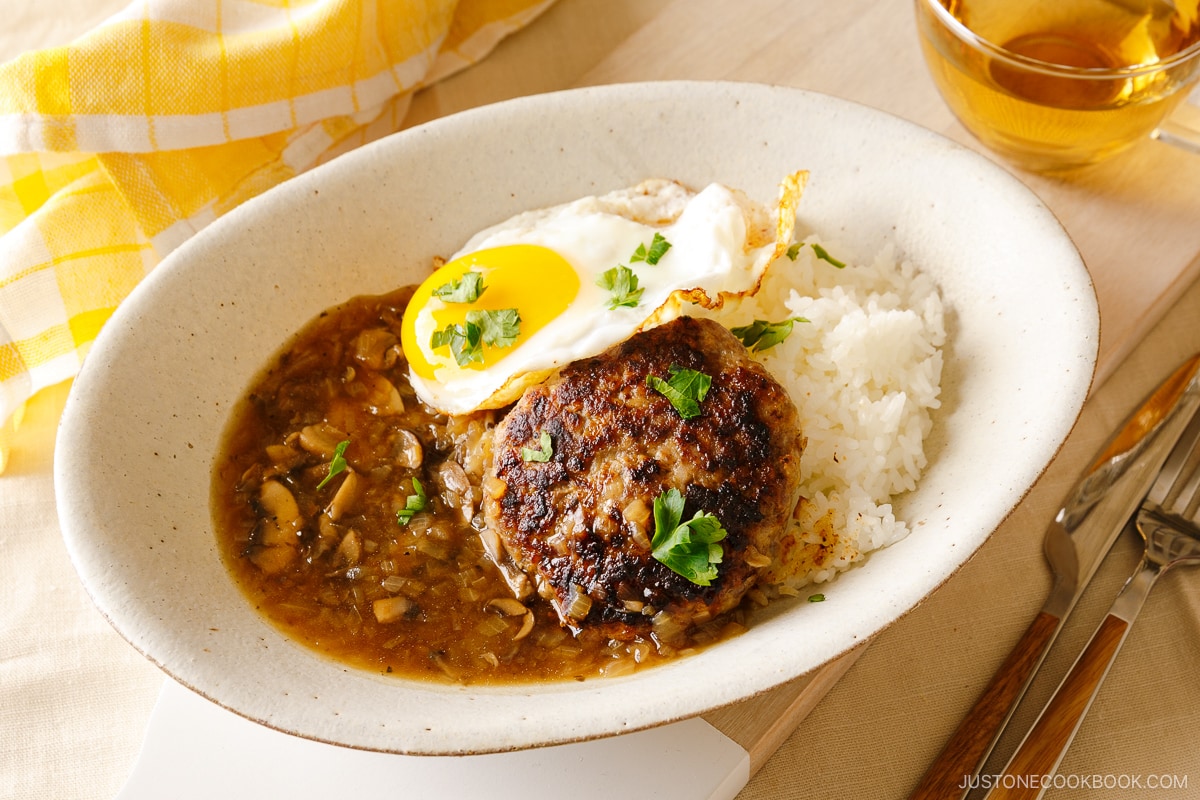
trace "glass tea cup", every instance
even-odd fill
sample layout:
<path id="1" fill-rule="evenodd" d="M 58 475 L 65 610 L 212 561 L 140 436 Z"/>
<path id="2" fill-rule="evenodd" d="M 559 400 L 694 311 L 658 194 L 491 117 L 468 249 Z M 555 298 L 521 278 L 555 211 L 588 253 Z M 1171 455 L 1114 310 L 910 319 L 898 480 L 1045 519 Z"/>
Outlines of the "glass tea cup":
<path id="1" fill-rule="evenodd" d="M 1200 0 L 930 0 L 915 0 L 917 25 L 924 56 L 938 90 L 961 123 L 986 146 L 1020 167 L 1041 172 L 1064 170 L 1098 162 L 1153 134 L 1200 153 L 1200 127 L 1192 127 L 1177 110 L 1200 78 Z"/>

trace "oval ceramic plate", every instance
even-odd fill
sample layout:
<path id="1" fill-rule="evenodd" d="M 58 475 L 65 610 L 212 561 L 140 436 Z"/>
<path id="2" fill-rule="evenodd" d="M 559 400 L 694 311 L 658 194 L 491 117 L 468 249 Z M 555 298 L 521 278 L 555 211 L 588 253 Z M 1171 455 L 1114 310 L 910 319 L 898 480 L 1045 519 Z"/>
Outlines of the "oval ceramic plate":
<path id="1" fill-rule="evenodd" d="M 463 113 L 375 142 L 268 192 L 220 219 L 166 259 L 120 307 L 89 354 L 64 413 L 56 462 L 59 509 L 68 550 L 92 598 L 121 634 L 178 681 L 239 714 L 293 734 L 361 748 L 431 754 L 501 751 L 617 734 L 687 717 L 749 697 L 811 670 L 872 637 L 940 585 L 980 546 L 1036 480 L 1069 432 L 1091 385 L 1099 335 L 1095 294 L 1081 259 L 1054 217 L 1023 185 L 985 159 L 913 125 L 849 102 L 796 90 L 743 84 L 661 83 L 602 87 L 526 98 Z M 209 510 L 210 469 L 231 405 L 273 353 L 308 319 L 351 296 L 384 292 L 425 275 L 433 257 L 452 253 L 471 233 L 516 213 L 665 176 L 696 187 L 718 180 L 769 202 L 781 177 L 800 168 L 812 172 L 798 215 L 800 231 L 851 244 L 865 256 L 889 241 L 939 281 L 950 311 L 943 401 L 928 448 L 933 460 L 921 485 L 896 505 L 915 533 L 823 587 L 827 603 L 777 603 L 746 634 L 699 654 L 630 677 L 516 687 L 459 687 L 390 679 L 342 667 L 286 639 L 249 607 L 218 558 Z"/>

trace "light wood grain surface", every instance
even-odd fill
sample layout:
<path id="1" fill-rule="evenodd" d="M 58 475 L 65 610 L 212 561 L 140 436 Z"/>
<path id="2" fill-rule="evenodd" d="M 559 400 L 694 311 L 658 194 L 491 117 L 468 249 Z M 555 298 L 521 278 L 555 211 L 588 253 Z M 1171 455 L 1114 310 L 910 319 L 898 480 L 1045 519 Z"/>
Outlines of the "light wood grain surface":
<path id="1" fill-rule="evenodd" d="M 1095 283 L 1102 313 L 1100 380 L 1074 433 L 1035 489 L 970 563 L 928 600 L 870 643 L 819 672 L 746 703 L 709 715 L 708 719 L 751 751 L 755 776 L 739 798 L 902 797 L 915 782 L 1040 606 L 1050 582 L 1040 551 L 1042 530 L 1072 480 L 1116 422 L 1183 357 L 1200 348 L 1200 290 L 1191 286 L 1200 264 L 1200 158 L 1149 140 L 1118 161 L 1067 177 L 1049 178 L 1016 172 L 1058 216 L 1084 256 Z M 592 84 L 687 78 L 764 82 L 825 92 L 882 109 L 976 147 L 939 100 L 921 62 L 909 3 L 854 0 L 559 0 L 556 6 L 478 65 L 417 95 L 407 125 L 509 97 Z M 1173 792 L 1134 787 L 1105 794 L 1053 790 L 1048 796 L 1189 797 L 1200 791 L 1200 756 L 1190 729 L 1200 708 L 1200 685 L 1192 677 L 1200 648 L 1200 580 L 1181 571 L 1157 588 L 1061 770 L 1066 774 L 1145 777 L 1153 774 L 1190 777 L 1190 789 Z M 64 42 L 125 4 L 122 0 L 65 0 L 59 5 L 20 0 L 9 5 L 0 39 L 0 59 L 11 58 L 24 48 Z M 1136 544 L 1124 538 L 1101 570 L 1016 719 L 1028 721 L 1084 643 L 1136 558 Z M 96 697 L 130 719 L 128 737 L 97 744 L 82 737 L 64 741 L 95 773 L 96 796 L 111 796 L 132 762 L 152 697 L 141 689 L 153 671 L 129 664 L 131 690 Z M 51 447 L 52 423 L 37 441 L 24 440 L 5 500 L 50 489 L 36 450 Z M 29 723 L 69 726 L 66 709 L 44 713 L 31 706 Z M 61 406 L 61 391 L 42 397 L 31 413 L 52 418 Z M 74 591 L 64 609 L 86 615 L 86 598 Z M 1156 329 L 1156 319 L 1175 304 L 1173 314 Z M 104 641 L 92 653 L 124 643 Z"/>

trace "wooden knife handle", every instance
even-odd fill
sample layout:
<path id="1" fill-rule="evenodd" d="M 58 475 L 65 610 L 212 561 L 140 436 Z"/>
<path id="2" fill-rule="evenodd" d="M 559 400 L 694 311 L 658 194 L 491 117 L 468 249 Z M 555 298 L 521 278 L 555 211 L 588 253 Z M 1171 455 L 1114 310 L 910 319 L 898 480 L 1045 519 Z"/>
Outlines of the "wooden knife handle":
<path id="1" fill-rule="evenodd" d="M 1038 798 L 1045 790 L 1045 777 L 1053 775 L 1086 714 L 1123 642 L 1130 623 L 1110 613 L 1101 624 L 1002 773 L 996 780 L 987 800 L 1020 800 Z"/>
<path id="2" fill-rule="evenodd" d="M 967 794 L 969 779 L 982 765 L 1054 638 L 1062 620 L 1042 610 L 1035 618 L 993 677 L 987 687 L 963 720 L 910 796 L 910 800 L 957 800 Z"/>

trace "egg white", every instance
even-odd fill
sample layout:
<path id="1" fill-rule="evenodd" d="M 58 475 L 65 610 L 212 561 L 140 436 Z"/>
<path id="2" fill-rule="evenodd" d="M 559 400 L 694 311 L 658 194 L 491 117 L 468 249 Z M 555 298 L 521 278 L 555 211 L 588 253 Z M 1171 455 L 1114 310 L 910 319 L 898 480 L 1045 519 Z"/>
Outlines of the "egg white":
<path id="1" fill-rule="evenodd" d="M 544 379 L 550 372 L 575 360 L 596 355 L 636 333 L 679 316 L 689 302 L 718 308 L 727 297 L 754 293 L 768 264 L 783 253 L 791 237 L 802 177 L 789 176 L 773 215 L 747 201 L 744 194 L 715 183 L 694 194 L 674 182 L 652 181 L 630 190 L 579 200 L 560 206 L 523 213 L 473 236 L 451 260 L 481 250 L 519 244 L 541 245 L 560 254 L 578 274 L 581 288 L 565 310 L 496 363 L 482 369 L 462 368 L 448 358 L 426 353 L 429 363 L 438 364 L 430 381 L 410 370 L 412 385 L 423 401 L 445 413 L 460 414 L 484 408 L 498 408 L 515 400 L 526 387 Z M 608 308 L 611 293 L 597 284 L 603 273 L 619 264 L 632 268 L 643 292 L 636 307 Z M 655 233 L 661 234 L 672 246 L 656 264 L 630 261 L 639 246 L 649 248 Z M 417 341 L 427 342 L 436 328 L 432 312 L 442 304 L 435 299 L 417 312 L 415 327 Z M 522 302 L 537 303 L 539 298 L 532 296 Z"/>

